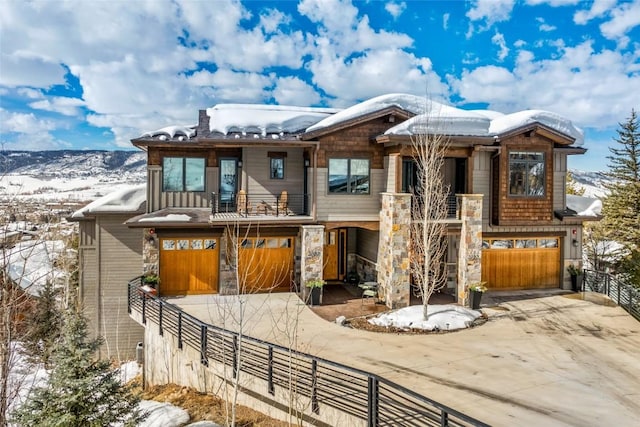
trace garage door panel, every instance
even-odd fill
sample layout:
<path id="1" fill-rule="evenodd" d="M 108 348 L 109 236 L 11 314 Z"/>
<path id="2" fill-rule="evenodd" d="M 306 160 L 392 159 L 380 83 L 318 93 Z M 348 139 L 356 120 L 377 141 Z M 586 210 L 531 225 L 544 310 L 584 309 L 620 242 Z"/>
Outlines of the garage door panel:
<path id="1" fill-rule="evenodd" d="M 208 238 L 181 238 L 161 239 L 160 246 L 160 294 L 167 295 L 203 294 L 217 292 L 218 286 L 219 251 L 217 239 Z"/>
<path id="2" fill-rule="evenodd" d="M 482 252 L 482 280 L 486 282 L 488 287 L 495 290 L 514 289 L 547 288 L 554 288 L 559 287 L 560 273 L 560 253 L 559 244 L 554 247 L 545 247 L 541 244 L 537 244 L 533 247 L 519 248 L 503 245 L 509 238 L 496 239 L 501 246 L 500 248 L 485 248 Z M 539 239 L 545 242 L 556 237 L 552 238 Z M 528 243 L 537 239 L 528 239 Z M 514 237 L 511 241 L 519 242 Z"/>
<path id="3" fill-rule="evenodd" d="M 276 290 L 289 290 L 291 285 L 291 273 L 293 269 L 293 263 L 294 251 L 292 238 L 272 237 L 255 239 L 245 239 L 245 244 L 240 244 L 239 255 L 239 274 L 240 284 L 244 293 L 265 292 Z"/>

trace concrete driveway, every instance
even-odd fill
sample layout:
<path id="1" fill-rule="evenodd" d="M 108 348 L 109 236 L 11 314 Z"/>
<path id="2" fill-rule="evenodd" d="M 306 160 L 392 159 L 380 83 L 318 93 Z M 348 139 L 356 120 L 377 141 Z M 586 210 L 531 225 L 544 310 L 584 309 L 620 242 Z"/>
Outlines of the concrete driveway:
<path id="1" fill-rule="evenodd" d="M 599 294 L 550 295 L 537 293 L 518 292 L 485 295 L 483 309 L 490 319 L 479 327 L 455 332 L 423 335 L 378 333 L 346 328 L 319 318 L 293 294 L 252 295 L 243 297 L 242 304 L 227 297 L 209 296 L 178 298 L 170 301 L 204 321 L 236 330 L 240 305 L 245 307 L 244 334 L 293 347 L 305 352 L 373 372 L 485 422 L 498 426 L 638 426 L 640 418 L 640 323 Z"/>

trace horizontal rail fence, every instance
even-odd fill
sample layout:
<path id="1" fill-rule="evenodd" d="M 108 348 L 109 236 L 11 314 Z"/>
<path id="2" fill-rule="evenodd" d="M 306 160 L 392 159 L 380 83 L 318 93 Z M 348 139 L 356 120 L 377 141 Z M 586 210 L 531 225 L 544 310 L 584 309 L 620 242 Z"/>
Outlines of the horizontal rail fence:
<path id="1" fill-rule="evenodd" d="M 140 315 L 146 327 L 157 327 L 160 336 L 166 331 L 177 337 L 179 349 L 188 346 L 200 352 L 200 363 L 208 365 L 211 360 L 233 369 L 234 375 L 240 372 L 265 381 L 267 385 L 264 395 L 275 395 L 276 386 L 310 399 L 312 413 L 320 414 L 320 405 L 325 405 L 365 421 L 370 426 L 486 426 L 488 425 L 437 402 L 420 395 L 376 375 L 284 347 L 207 324 L 184 312 L 177 307 L 139 289 L 141 278 L 136 278 L 128 283 L 128 308 L 130 314 L 134 312 Z"/>
<path id="2" fill-rule="evenodd" d="M 601 293 L 606 295 L 623 308 L 640 322 L 640 290 L 632 285 L 624 282 L 615 276 L 605 272 L 590 270 L 584 270 L 583 290 Z"/>

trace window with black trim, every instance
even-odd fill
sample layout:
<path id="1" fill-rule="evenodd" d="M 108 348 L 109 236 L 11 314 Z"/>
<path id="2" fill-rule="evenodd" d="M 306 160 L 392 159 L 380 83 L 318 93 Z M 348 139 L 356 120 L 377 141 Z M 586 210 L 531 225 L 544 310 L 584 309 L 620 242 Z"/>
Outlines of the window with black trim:
<path id="1" fill-rule="evenodd" d="M 329 193 L 336 194 L 369 194 L 370 190 L 370 178 L 369 159 L 332 158 L 334 159 L 329 159 L 328 184 Z"/>
<path id="2" fill-rule="evenodd" d="M 509 153 L 509 195 L 513 196 L 536 197 L 540 197 L 545 196 L 546 191 L 545 186 L 546 168 L 545 159 L 545 154 L 542 152 L 514 151 Z"/>
<path id="3" fill-rule="evenodd" d="M 284 179 L 284 167 L 285 159 L 282 157 L 270 157 L 270 179 Z"/>
<path id="4" fill-rule="evenodd" d="M 163 191 L 185 191 L 198 192 L 205 191 L 205 158 L 164 157 L 163 162 Z"/>

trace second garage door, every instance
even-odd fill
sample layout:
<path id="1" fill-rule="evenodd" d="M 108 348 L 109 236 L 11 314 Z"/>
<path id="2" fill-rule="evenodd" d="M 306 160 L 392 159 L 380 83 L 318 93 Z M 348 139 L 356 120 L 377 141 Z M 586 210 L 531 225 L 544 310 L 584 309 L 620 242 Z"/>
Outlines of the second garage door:
<path id="1" fill-rule="evenodd" d="M 482 255 L 482 280 L 486 282 L 489 289 L 496 290 L 508 290 L 546 288 L 558 288 L 560 283 L 560 246 L 558 237 L 529 238 L 513 237 L 496 238 L 484 239 Z"/>
<path id="2" fill-rule="evenodd" d="M 294 237 L 251 237 L 239 240 L 239 266 L 238 271 L 241 293 L 248 293 L 278 291 L 289 291 L 293 280 L 294 258 Z"/>

